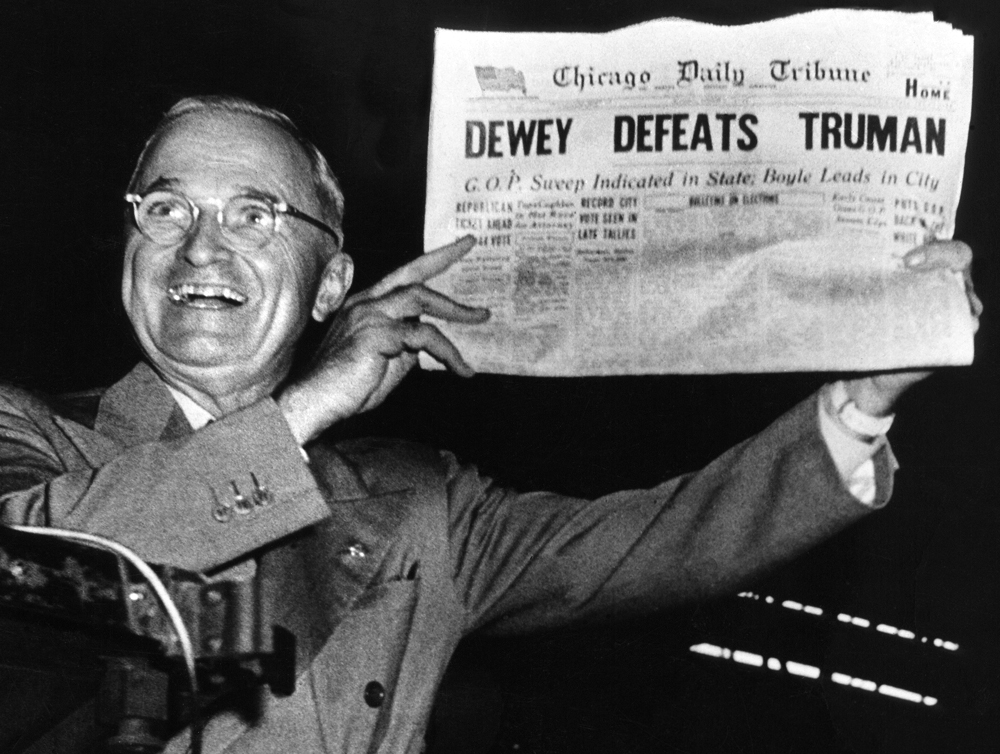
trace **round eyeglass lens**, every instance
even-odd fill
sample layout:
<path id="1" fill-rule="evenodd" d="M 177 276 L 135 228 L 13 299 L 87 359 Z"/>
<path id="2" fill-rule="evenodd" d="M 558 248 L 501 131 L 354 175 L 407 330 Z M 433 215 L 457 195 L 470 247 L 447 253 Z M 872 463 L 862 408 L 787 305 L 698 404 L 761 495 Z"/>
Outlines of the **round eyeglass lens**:
<path id="1" fill-rule="evenodd" d="M 183 238 L 192 224 L 193 216 L 191 206 L 185 198 L 172 192 L 156 191 L 144 196 L 136 210 L 136 221 L 141 231 L 157 243 L 175 243 Z"/>
<path id="2" fill-rule="evenodd" d="M 223 229 L 229 237 L 246 248 L 257 248 L 264 245 L 270 238 L 275 228 L 276 222 L 275 210 L 267 201 L 252 197 L 238 196 L 228 200 L 223 209 Z"/>

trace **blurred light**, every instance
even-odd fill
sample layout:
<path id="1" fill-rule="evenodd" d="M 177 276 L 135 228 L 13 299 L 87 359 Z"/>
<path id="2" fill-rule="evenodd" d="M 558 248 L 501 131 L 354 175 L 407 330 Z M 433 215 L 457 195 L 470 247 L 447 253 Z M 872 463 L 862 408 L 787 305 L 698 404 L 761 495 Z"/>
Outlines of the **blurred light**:
<path id="1" fill-rule="evenodd" d="M 723 651 L 721 647 L 707 643 L 703 643 L 690 647 L 690 651 L 701 654 L 716 657 L 723 657 Z"/>
<path id="2" fill-rule="evenodd" d="M 879 693 L 911 702 L 920 703 L 922 700 L 922 696 L 914 692 L 884 684 L 878 687 Z"/>
<path id="3" fill-rule="evenodd" d="M 763 657 L 760 655 L 740 650 L 733 651 L 733 660 L 740 663 L 761 667 L 763 664 Z"/>
<path id="4" fill-rule="evenodd" d="M 820 674 L 819 668 L 813 666 L 795 662 L 793 661 L 786 661 L 786 667 L 789 673 L 814 679 L 819 678 Z"/>

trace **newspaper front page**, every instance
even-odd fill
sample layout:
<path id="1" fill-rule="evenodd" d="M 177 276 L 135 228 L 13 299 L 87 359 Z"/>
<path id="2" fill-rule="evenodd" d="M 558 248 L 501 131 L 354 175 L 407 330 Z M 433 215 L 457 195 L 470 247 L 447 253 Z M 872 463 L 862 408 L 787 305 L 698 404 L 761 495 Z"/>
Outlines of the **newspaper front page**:
<path id="1" fill-rule="evenodd" d="M 478 246 L 431 285 L 464 303 L 489 307 L 494 314 L 484 326 L 440 325 L 477 370 L 502 374 L 567 375 L 853 370 L 964 364 L 972 360 L 972 323 L 961 274 L 949 271 L 915 273 L 902 262 L 906 252 L 930 239 L 951 238 L 960 190 L 971 103 L 973 39 L 925 14 L 866 11 L 819 11 L 763 23 L 731 28 L 666 18 L 604 34 L 438 31 L 436 37 L 424 245 L 430 250 L 471 232 Z"/>

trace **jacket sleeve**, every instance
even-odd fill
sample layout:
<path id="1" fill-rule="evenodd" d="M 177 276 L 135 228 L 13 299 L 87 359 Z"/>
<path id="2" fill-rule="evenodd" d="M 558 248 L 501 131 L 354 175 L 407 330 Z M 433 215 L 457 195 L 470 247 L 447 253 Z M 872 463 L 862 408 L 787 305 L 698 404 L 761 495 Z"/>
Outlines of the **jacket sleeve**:
<path id="1" fill-rule="evenodd" d="M 801 552 L 867 514 L 872 508 L 862 505 L 846 490 L 819 432 L 815 396 L 786 414 L 757 436 L 733 448 L 701 471 L 673 479 L 649 490 L 623 491 L 590 501 L 543 493 L 519 494 L 497 486 L 471 469 L 452 462 L 448 478 L 451 556 L 457 591 L 467 610 L 467 630 L 483 627 L 494 633 L 516 632 L 590 618 L 643 613 L 686 599 L 696 599 L 732 590 L 737 584 Z M 879 494 L 875 507 L 883 505 L 890 494 L 893 463 L 887 447 L 875 456 Z"/>
<path id="2" fill-rule="evenodd" d="M 198 570 L 209 570 L 232 561 L 261 546 L 325 518 L 330 512 L 277 406 L 269 398 L 181 438 L 121 448 L 104 437 L 67 422 L 58 423 L 32 403 L 29 397 L 6 391 L 0 398 L 0 523 L 59 527 L 86 531 L 113 539 L 137 551 L 144 560 Z M 85 439 L 74 443 L 73 426 Z"/>

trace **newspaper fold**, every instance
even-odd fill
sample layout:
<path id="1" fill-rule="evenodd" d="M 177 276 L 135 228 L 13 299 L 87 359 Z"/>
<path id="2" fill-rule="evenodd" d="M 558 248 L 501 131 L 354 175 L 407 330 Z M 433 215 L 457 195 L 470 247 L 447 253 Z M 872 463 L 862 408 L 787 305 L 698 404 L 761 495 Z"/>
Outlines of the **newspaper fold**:
<path id="1" fill-rule="evenodd" d="M 432 285 L 464 303 L 491 307 L 494 316 L 485 325 L 441 327 L 478 371 L 532 375 L 582 375 L 880 369 L 970 363 L 973 327 L 960 273 L 917 273 L 903 266 L 904 253 L 928 240 L 951 238 L 960 189 L 971 105 L 973 39 L 925 14 L 830 9 L 737 28 L 674 19 L 654 21 L 604 34 L 437 31 L 430 135 L 424 245 L 430 250 L 472 232 L 478 247 Z"/>

